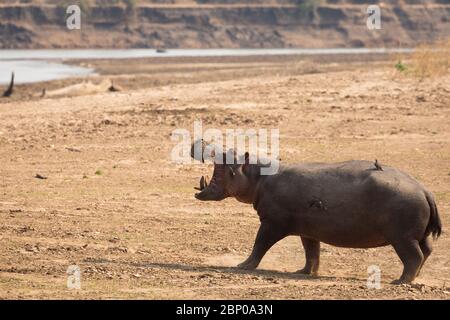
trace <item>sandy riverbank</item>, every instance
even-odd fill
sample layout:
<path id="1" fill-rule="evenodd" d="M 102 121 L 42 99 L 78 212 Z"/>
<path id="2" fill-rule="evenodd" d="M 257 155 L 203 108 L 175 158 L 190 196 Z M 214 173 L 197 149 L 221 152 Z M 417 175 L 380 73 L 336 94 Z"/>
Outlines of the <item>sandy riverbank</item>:
<path id="1" fill-rule="evenodd" d="M 298 238 L 289 236 L 272 248 L 257 271 L 244 271 L 233 268 L 250 253 L 259 222 L 252 208 L 232 200 L 215 203 L 201 203 L 192 196 L 199 177 L 211 168 L 200 165 L 174 165 L 169 158 L 173 145 L 169 135 L 176 128 L 192 129 L 194 120 L 202 120 L 205 128 L 280 128 L 280 157 L 287 162 L 314 161 L 327 162 L 354 159 L 375 159 L 406 171 L 421 181 L 435 194 L 445 229 L 449 222 L 450 196 L 450 102 L 449 75 L 422 81 L 397 74 L 387 57 L 316 57 L 275 57 L 144 59 L 121 61 L 76 61 L 96 68 L 101 75 L 88 80 L 97 83 L 109 78 L 124 89 L 120 92 L 107 92 L 73 97 L 37 98 L 43 89 L 52 90 L 78 83 L 84 79 L 73 79 L 18 86 L 12 99 L 0 99 L 0 220 L 0 298 L 223 298 L 282 299 L 361 298 L 450 299 L 450 239 L 445 231 L 414 286 L 395 286 L 388 284 L 401 274 L 401 263 L 391 247 L 367 250 L 338 248 L 322 245 L 321 277 L 309 278 L 290 273 L 303 266 L 304 254 Z M 366 290 L 367 266 L 377 264 L 382 270 L 382 290 Z M 69 291 L 66 286 L 68 266 L 75 264 L 82 269 L 82 291 Z M 38 173 L 48 178 L 43 180 L 34 177 Z"/>

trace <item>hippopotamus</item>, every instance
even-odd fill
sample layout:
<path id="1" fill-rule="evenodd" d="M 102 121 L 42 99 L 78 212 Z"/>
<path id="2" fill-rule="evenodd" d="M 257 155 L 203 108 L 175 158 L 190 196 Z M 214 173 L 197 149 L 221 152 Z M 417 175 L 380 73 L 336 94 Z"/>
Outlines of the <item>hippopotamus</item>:
<path id="1" fill-rule="evenodd" d="M 202 201 L 219 201 L 231 196 L 243 203 L 252 204 L 259 217 L 260 225 L 251 255 L 237 267 L 244 269 L 255 269 L 269 249 L 276 243 L 287 236 L 300 236 L 306 258 L 305 266 L 296 272 L 302 274 L 318 276 L 321 242 L 338 247 L 351 248 L 372 248 L 392 245 L 403 264 L 403 272 L 395 284 L 410 283 L 418 276 L 425 262 L 432 252 L 432 240 L 438 238 L 442 231 L 441 221 L 433 195 L 415 179 L 400 170 L 378 162 L 355 160 L 336 163 L 318 163 L 280 164 L 277 173 L 270 175 L 261 175 L 262 168 L 268 164 L 258 161 L 251 163 L 249 154 L 245 152 L 244 161 L 224 161 L 227 154 L 223 153 L 223 161 L 214 161 L 214 168 L 211 180 L 208 184 L 204 177 L 201 178 L 199 192 L 195 194 L 195 198 Z M 204 151 L 205 142 L 195 141 L 191 148 L 191 156 L 198 160 L 204 160 L 194 156 L 194 150 L 201 147 L 200 154 Z"/>

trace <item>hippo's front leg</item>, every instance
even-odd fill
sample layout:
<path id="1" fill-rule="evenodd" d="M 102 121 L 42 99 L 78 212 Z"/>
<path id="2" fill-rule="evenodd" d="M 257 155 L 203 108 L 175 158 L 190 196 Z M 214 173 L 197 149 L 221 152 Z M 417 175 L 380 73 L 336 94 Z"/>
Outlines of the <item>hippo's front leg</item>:
<path id="1" fill-rule="evenodd" d="M 296 273 L 317 276 L 319 267 L 320 255 L 320 242 L 316 240 L 308 238 L 302 237 L 301 236 L 301 240 L 305 251 L 306 261 L 304 268 L 300 270 L 296 271 Z"/>
<path id="2" fill-rule="evenodd" d="M 249 270 L 256 269 L 263 257 L 270 248 L 277 242 L 282 239 L 287 235 L 286 231 L 282 227 L 275 223 L 271 223 L 270 221 L 263 221 L 261 224 L 257 234 L 254 246 L 251 255 L 243 262 L 238 265 L 238 268 Z"/>

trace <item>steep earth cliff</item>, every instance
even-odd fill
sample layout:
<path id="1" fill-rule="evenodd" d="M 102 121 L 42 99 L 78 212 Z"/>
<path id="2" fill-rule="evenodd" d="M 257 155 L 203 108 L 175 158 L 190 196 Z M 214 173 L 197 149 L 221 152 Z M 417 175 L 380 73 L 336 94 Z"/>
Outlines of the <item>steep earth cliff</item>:
<path id="1" fill-rule="evenodd" d="M 403 0 L 384 2 L 365 0 L 331 0 L 327 1 L 299 0 L 246 0 L 242 1 L 226 0 L 155 0 L 151 1 L 97 0 L 67 1 L 45 0 L 29 1 L 4 0 L 0 6 L 0 48 L 209 48 L 222 48 L 337 47 L 399 47 L 407 47 L 441 38 L 450 37 L 450 0 Z M 66 26 L 66 9 L 69 4 L 79 3 L 83 11 L 81 17 L 81 30 L 68 30 Z M 366 25 L 368 5 L 374 3 L 381 7 L 381 30 L 369 30 Z"/>

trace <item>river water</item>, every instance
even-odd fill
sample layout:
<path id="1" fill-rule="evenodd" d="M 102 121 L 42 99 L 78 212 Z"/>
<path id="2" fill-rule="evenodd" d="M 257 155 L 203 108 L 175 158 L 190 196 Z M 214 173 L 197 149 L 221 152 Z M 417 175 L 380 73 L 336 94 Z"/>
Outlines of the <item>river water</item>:
<path id="1" fill-rule="evenodd" d="M 379 48 L 375 49 L 363 48 L 340 48 L 318 49 L 298 49 L 285 48 L 281 49 L 171 49 L 164 52 L 158 52 L 153 49 L 113 49 L 109 50 L 101 49 L 53 50 L 0 50 L 0 84 L 5 84 L 10 82 L 11 72 L 15 72 L 16 83 L 27 83 L 52 80 L 78 76 L 84 76 L 96 73 L 93 69 L 69 65 L 63 62 L 72 59 L 122 59 L 156 57 L 200 57 L 233 56 L 272 55 L 315 55 L 346 54 L 401 53 L 410 52 L 412 49 L 389 49 Z"/>

